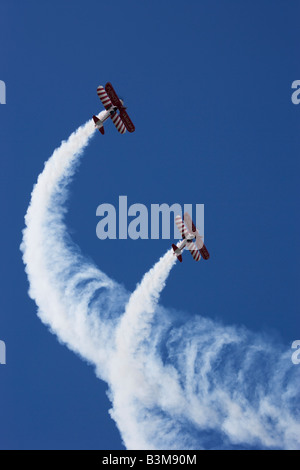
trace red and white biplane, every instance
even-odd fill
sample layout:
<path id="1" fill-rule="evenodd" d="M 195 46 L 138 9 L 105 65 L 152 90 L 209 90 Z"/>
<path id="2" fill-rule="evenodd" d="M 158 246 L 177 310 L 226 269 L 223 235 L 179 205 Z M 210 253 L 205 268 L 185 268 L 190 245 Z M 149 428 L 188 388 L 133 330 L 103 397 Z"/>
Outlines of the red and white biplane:
<path id="1" fill-rule="evenodd" d="M 178 216 L 174 219 L 183 239 L 178 246 L 174 244 L 172 246 L 174 253 L 177 257 L 180 262 L 182 262 L 182 256 L 183 250 L 187 247 L 191 253 L 195 261 L 200 261 L 201 257 L 206 260 L 208 260 L 210 256 L 208 251 L 200 235 L 198 230 L 194 224 L 189 214 L 185 212 L 184 217 L 184 222 L 180 216 Z"/>
<path id="2" fill-rule="evenodd" d="M 119 98 L 114 89 L 112 85 L 108 82 L 105 86 L 105 89 L 102 85 L 97 88 L 97 93 L 100 99 L 106 110 L 100 118 L 94 115 L 93 119 L 95 123 L 95 127 L 98 128 L 102 135 L 104 132 L 104 122 L 109 118 L 111 118 L 118 131 L 122 134 L 126 133 L 126 129 L 130 132 L 135 132 L 135 127 L 128 115 L 126 111 L 127 108 L 124 105 L 123 101 Z"/>

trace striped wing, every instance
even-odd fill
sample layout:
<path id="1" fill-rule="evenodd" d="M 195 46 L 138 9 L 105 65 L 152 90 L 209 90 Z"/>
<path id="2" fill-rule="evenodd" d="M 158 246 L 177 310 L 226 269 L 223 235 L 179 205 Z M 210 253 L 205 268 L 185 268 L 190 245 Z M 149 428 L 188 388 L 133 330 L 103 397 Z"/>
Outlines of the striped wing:
<path id="1" fill-rule="evenodd" d="M 126 128 L 123 122 L 118 113 L 115 113 L 115 114 L 111 116 L 111 118 L 119 133 L 124 134 L 126 132 Z"/>
<path id="2" fill-rule="evenodd" d="M 202 239 L 203 237 L 199 235 L 199 233 L 197 230 L 196 237 L 196 244 L 198 249 L 201 250 L 203 248 L 204 244 L 203 240 Z"/>
<path id="3" fill-rule="evenodd" d="M 189 232 L 188 232 L 182 219 L 179 215 L 175 217 L 175 222 L 177 226 L 180 233 L 184 239 L 188 237 L 189 236 Z"/>
<path id="4" fill-rule="evenodd" d="M 119 98 L 112 85 L 110 82 L 108 82 L 105 87 L 105 89 L 113 105 L 120 109 L 122 108 L 122 103 Z"/>
<path id="5" fill-rule="evenodd" d="M 106 110 L 108 110 L 112 107 L 112 103 L 104 88 L 105 87 L 99 86 L 97 89 L 97 93 L 100 99 Z"/>
<path id="6" fill-rule="evenodd" d="M 204 260 L 208 260 L 210 257 L 210 255 L 205 245 L 203 243 L 202 249 L 201 247 L 200 252 Z"/>
<path id="7" fill-rule="evenodd" d="M 125 110 L 126 109 L 121 109 L 120 114 L 122 120 L 127 130 L 132 133 L 133 132 L 135 131 L 135 127 L 130 118 Z"/>
<path id="8" fill-rule="evenodd" d="M 188 229 L 191 234 L 196 234 L 197 230 L 189 214 L 186 212 L 184 215 L 184 221 Z"/>
<path id="9" fill-rule="evenodd" d="M 200 261 L 201 257 L 199 251 L 194 243 L 195 242 L 190 242 L 186 244 L 193 257 L 197 262 Z"/>
<path id="10" fill-rule="evenodd" d="M 185 213 L 184 216 L 184 221 L 190 233 L 194 235 L 194 238 L 196 238 L 196 245 L 199 250 L 201 250 L 203 246 L 203 243 L 202 236 L 200 236 L 199 232 L 188 213 Z"/>

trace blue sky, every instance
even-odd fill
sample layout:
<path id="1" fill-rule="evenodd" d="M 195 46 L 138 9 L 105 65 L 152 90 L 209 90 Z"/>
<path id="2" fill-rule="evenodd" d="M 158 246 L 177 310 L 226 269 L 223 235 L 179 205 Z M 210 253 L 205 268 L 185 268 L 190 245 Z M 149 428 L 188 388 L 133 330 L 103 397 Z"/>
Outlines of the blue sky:
<path id="1" fill-rule="evenodd" d="M 100 241 L 96 236 L 96 207 L 103 202 L 116 204 L 120 195 L 127 195 L 129 203 L 205 204 L 205 240 L 212 257 L 209 262 L 194 263 L 190 256 L 173 269 L 161 299 L 164 306 L 218 320 L 227 325 L 243 325 L 251 331 L 269 334 L 288 349 L 293 341 L 299 339 L 299 227 L 298 216 L 299 128 L 300 108 L 291 103 L 291 83 L 300 77 L 300 67 L 296 57 L 299 7 L 295 3 L 256 1 L 247 4 L 236 1 L 192 1 L 185 5 L 178 1 L 126 2 L 48 2 L 3 0 L 1 5 L 0 36 L 2 43 L 0 77 L 7 85 L 7 104 L 0 107 L 1 199 L 2 203 L 0 337 L 7 344 L 7 366 L 1 368 L 0 448 L 89 448 L 118 449 L 123 447 L 119 432 L 108 414 L 110 403 L 106 395 L 107 385 L 95 378 L 94 371 L 56 340 L 36 316 L 36 305 L 27 295 L 28 285 L 19 247 L 32 188 L 45 162 L 63 139 L 102 108 L 95 89 L 110 80 L 125 100 L 137 132 L 120 136 L 108 122 L 105 136 L 96 135 L 89 146 L 72 186 L 67 221 L 72 240 L 108 275 L 132 291 L 145 273 L 169 247 L 169 241 Z"/>

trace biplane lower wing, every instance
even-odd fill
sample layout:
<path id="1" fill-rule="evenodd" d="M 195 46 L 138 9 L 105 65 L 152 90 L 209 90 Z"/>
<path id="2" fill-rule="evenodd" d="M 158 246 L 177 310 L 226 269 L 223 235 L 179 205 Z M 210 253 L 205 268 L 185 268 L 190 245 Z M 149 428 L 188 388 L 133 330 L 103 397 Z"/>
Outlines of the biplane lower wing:
<path id="1" fill-rule="evenodd" d="M 103 86 L 99 86 L 97 89 L 97 93 L 102 103 L 106 110 L 108 110 L 112 107 L 112 103 Z"/>
<path id="2" fill-rule="evenodd" d="M 188 241 L 187 246 L 191 254 L 195 261 L 200 261 L 201 257 L 199 251 L 194 243 L 195 242 L 189 242 Z"/>
<path id="3" fill-rule="evenodd" d="M 126 132 L 126 128 L 123 122 L 118 113 L 116 113 L 111 116 L 111 118 L 112 120 L 119 133 L 124 134 Z"/>

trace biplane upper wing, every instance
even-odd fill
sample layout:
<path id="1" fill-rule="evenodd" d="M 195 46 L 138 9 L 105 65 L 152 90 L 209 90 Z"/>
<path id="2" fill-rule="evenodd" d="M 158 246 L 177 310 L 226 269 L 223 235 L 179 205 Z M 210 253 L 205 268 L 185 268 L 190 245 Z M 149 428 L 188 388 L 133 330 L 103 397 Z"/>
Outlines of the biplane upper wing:
<path id="1" fill-rule="evenodd" d="M 117 107 L 118 108 L 120 113 L 120 117 L 127 130 L 131 133 L 135 131 L 135 127 L 131 120 L 122 103 L 110 82 L 108 82 L 105 87 L 105 90 L 111 101 L 113 105 Z"/>
<path id="2" fill-rule="evenodd" d="M 186 212 L 184 215 L 184 221 L 187 227 L 187 228 L 191 234 L 194 234 L 194 239 L 196 236 L 197 228 L 195 226 L 189 214 L 189 213 Z"/>
<path id="3" fill-rule="evenodd" d="M 111 83 L 109 81 L 105 86 L 105 90 L 109 97 L 113 105 L 117 107 L 119 109 L 121 109 L 123 105 L 122 104 Z"/>
<path id="4" fill-rule="evenodd" d="M 196 240 L 196 245 L 199 250 L 202 249 L 203 245 L 204 244 L 202 238 L 204 238 L 200 236 L 199 232 L 188 213 L 185 213 L 184 216 L 184 221 L 190 233 L 194 235 L 194 237 Z"/>
<path id="5" fill-rule="evenodd" d="M 200 261 L 201 257 L 199 251 L 194 242 L 188 242 L 187 245 L 188 248 L 191 253 L 191 254 L 195 260 L 196 261 Z"/>
<path id="6" fill-rule="evenodd" d="M 175 222 L 181 235 L 182 235 L 182 238 L 185 239 L 190 235 L 181 217 L 179 215 L 175 217 Z"/>
<path id="7" fill-rule="evenodd" d="M 196 244 L 197 248 L 200 252 L 203 258 L 203 259 L 207 260 L 211 257 L 202 239 L 204 237 L 200 236 L 198 229 L 195 226 L 189 214 L 185 212 L 184 217 L 184 222 L 185 222 L 188 229 L 194 236 L 196 240 Z"/>
<path id="8" fill-rule="evenodd" d="M 202 254 L 203 259 L 208 260 L 210 257 L 210 255 L 205 245 L 206 244 L 203 244 L 201 249 L 200 250 L 201 256 Z"/>
<path id="9" fill-rule="evenodd" d="M 112 103 L 103 86 L 99 86 L 97 89 L 97 93 L 102 103 L 106 110 L 108 110 L 112 107 Z"/>
<path id="10" fill-rule="evenodd" d="M 135 131 L 135 127 L 130 118 L 128 114 L 125 109 L 121 109 L 120 112 L 120 116 L 122 120 L 128 131 L 128 132 L 132 132 L 131 133 Z"/>

